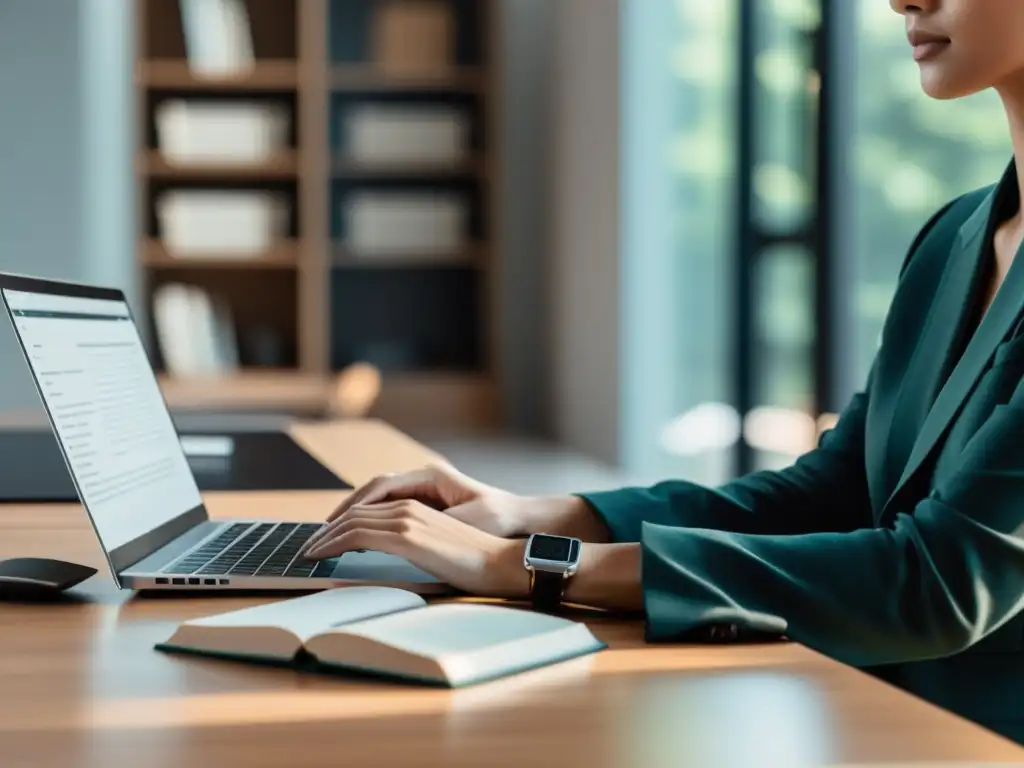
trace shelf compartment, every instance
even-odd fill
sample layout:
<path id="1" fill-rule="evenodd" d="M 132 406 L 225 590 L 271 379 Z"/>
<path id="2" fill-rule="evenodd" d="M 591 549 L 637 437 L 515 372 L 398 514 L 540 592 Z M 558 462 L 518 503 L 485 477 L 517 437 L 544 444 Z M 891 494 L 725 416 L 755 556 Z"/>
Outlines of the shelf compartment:
<path id="1" fill-rule="evenodd" d="M 153 308 L 153 294 L 159 286 L 170 283 L 194 286 L 223 301 L 230 310 L 242 367 L 266 369 L 293 368 L 297 363 L 297 271 L 250 270 L 213 270 L 192 265 L 172 270 L 167 269 L 151 270 L 147 272 L 148 305 Z M 163 356 L 156 356 L 157 369 L 163 369 Z"/>
<path id="2" fill-rule="evenodd" d="M 484 369 L 482 306 L 484 287 L 480 271 L 459 266 L 445 268 L 415 266 L 401 269 L 334 269 L 331 276 L 331 360 L 334 371 L 353 363 L 367 362 L 387 372 L 439 371 L 479 372 Z"/>
<path id="3" fill-rule="evenodd" d="M 228 179 L 212 176 L 207 178 L 187 177 L 183 176 L 179 178 L 148 177 L 142 185 L 146 207 L 144 211 L 143 232 L 144 237 L 160 239 L 162 234 L 159 218 L 157 214 L 158 201 L 165 192 L 178 191 L 215 191 L 240 192 L 263 191 L 276 196 L 283 200 L 288 214 L 285 230 L 279 234 L 277 239 L 297 239 L 301 232 L 300 212 L 297 205 L 296 180 L 278 180 L 258 178 L 244 179 Z"/>
<path id="4" fill-rule="evenodd" d="M 379 7 L 378 0 L 330 0 L 328 8 L 329 54 L 331 60 L 339 64 L 351 64 L 370 61 L 375 57 L 375 12 Z M 479 66 L 489 59 L 489 42 L 481 32 L 487 20 L 487 12 L 481 0 L 447 0 L 452 11 L 455 24 L 452 55 L 455 66 Z"/>
<path id="5" fill-rule="evenodd" d="M 244 0 L 247 12 L 254 56 L 260 64 L 265 60 L 296 60 L 298 52 L 298 0 Z M 139 57 L 146 59 L 186 59 L 186 49 L 180 0 L 144 0 L 146 6 L 142 15 L 144 22 L 139 48 Z"/>
<path id="6" fill-rule="evenodd" d="M 488 226 L 486 201 L 483 191 L 486 185 L 481 179 L 473 176 L 449 176 L 430 179 L 422 177 L 408 178 L 379 176 L 374 178 L 358 178 L 336 177 L 332 179 L 330 200 L 331 232 L 333 240 L 344 242 L 348 240 L 348 227 L 345 212 L 346 206 L 352 195 L 363 193 L 393 194 L 397 195 L 454 196 L 465 201 L 467 207 L 466 226 L 463 239 L 468 242 L 481 242 L 488 239 Z"/>

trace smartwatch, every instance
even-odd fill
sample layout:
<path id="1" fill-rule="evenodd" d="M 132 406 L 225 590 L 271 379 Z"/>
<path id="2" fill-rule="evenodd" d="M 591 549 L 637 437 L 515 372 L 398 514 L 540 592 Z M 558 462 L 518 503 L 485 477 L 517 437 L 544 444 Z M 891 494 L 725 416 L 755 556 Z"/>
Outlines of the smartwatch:
<path id="1" fill-rule="evenodd" d="M 566 583 L 575 573 L 578 567 L 581 551 L 581 540 L 576 538 L 541 534 L 534 534 L 529 537 L 524 554 L 524 566 L 530 573 L 530 583 L 532 603 L 535 610 L 546 612 L 555 612 L 561 604 Z"/>

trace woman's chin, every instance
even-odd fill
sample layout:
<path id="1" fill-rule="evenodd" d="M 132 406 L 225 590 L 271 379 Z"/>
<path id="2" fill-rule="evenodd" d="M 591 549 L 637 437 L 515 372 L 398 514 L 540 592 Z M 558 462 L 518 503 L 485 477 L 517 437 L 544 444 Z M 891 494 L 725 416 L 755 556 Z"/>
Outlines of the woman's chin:
<path id="1" fill-rule="evenodd" d="M 962 78 L 958 78 L 934 65 L 926 64 L 921 65 L 921 87 L 928 96 L 937 100 L 950 100 L 965 97 L 984 89 L 985 85 L 980 86 L 969 82 Z"/>

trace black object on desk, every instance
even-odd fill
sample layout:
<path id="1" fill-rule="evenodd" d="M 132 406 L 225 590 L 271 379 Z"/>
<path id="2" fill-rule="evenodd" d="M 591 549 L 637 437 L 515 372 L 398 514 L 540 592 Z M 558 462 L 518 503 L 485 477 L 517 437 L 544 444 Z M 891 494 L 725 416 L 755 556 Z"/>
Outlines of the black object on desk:
<path id="1" fill-rule="evenodd" d="M 0 561 L 0 601 L 46 600 L 54 598 L 64 591 L 80 583 L 97 572 L 95 568 L 65 561 L 43 558 L 17 558 Z"/>
<path id="2" fill-rule="evenodd" d="M 200 491 L 328 490 L 346 490 L 352 487 L 314 458 L 285 433 L 272 431 L 219 433 L 206 435 L 195 430 L 181 436 L 186 445 L 191 438 L 228 438 L 232 444 L 232 451 L 225 455 L 187 455 Z M 54 435 L 48 430 L 0 431 L 0 501 L 51 503 L 78 501 L 78 497 Z"/>

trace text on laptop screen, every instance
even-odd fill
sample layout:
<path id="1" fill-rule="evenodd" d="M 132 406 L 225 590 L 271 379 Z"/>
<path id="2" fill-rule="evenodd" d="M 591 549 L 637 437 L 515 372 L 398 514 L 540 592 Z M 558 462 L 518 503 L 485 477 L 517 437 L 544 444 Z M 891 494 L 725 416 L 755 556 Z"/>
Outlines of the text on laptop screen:
<path id="1" fill-rule="evenodd" d="M 106 551 L 125 544 L 203 503 L 138 333 L 125 302 L 3 290 L 29 364 L 80 493 Z"/>

